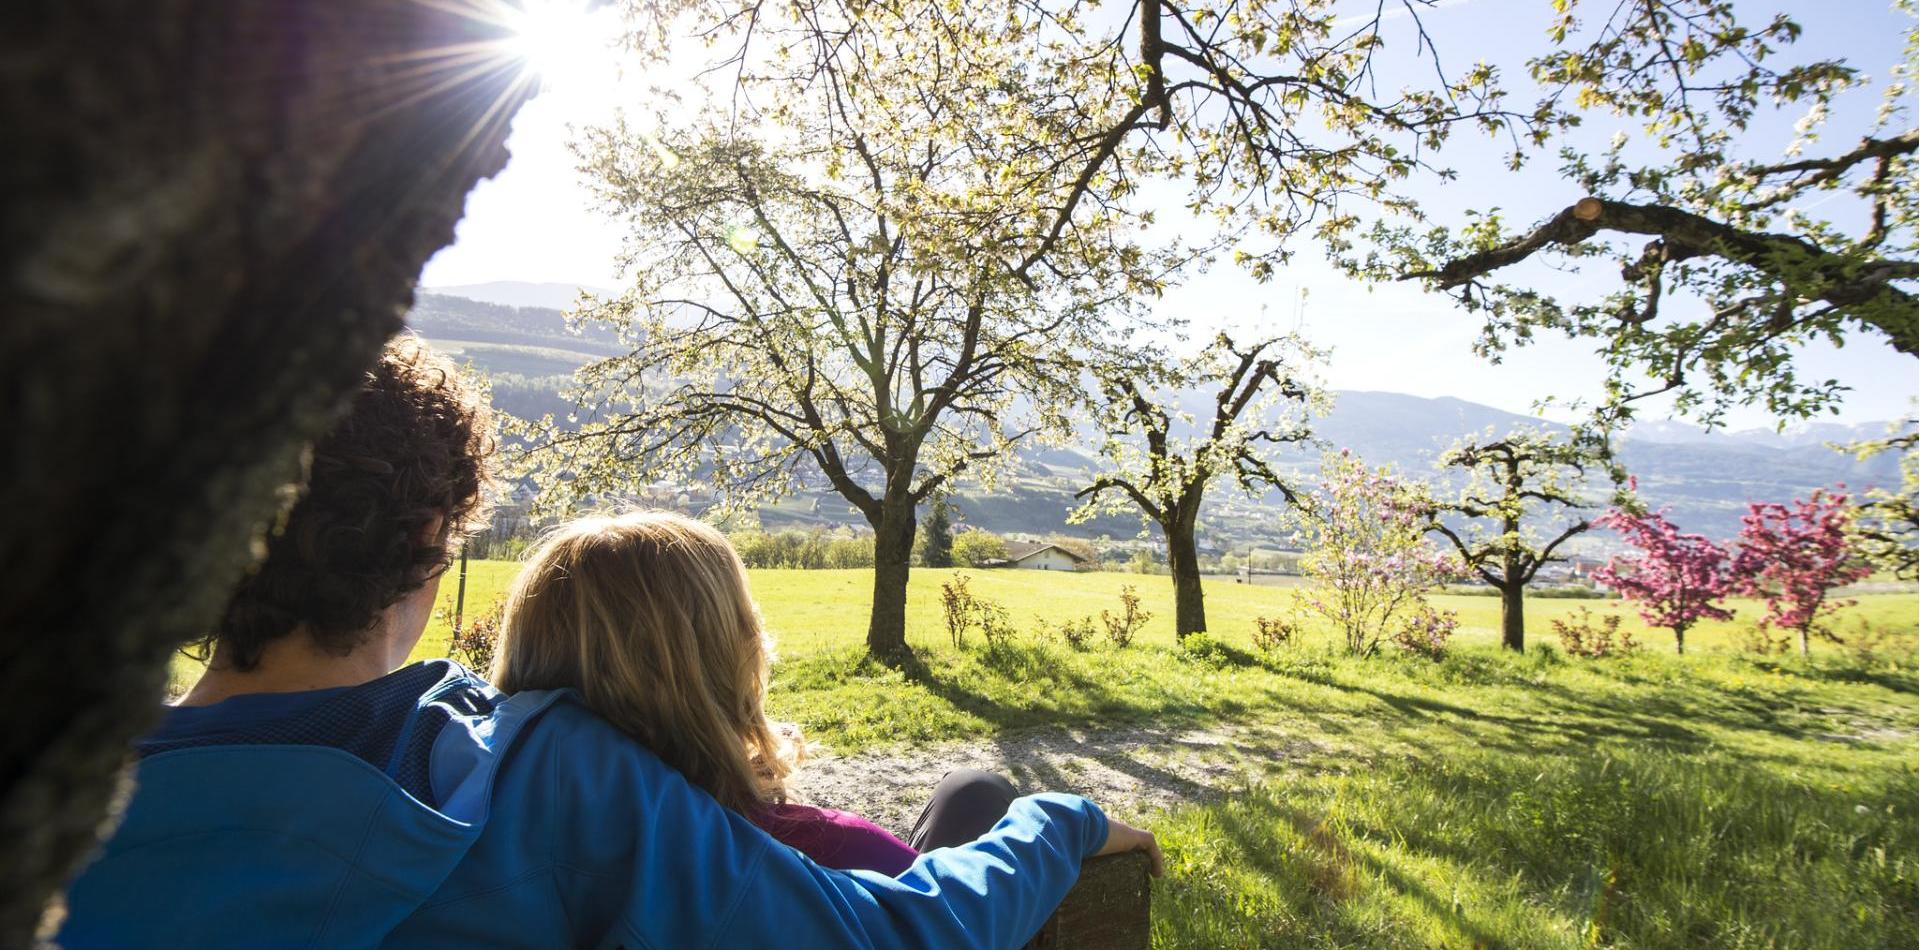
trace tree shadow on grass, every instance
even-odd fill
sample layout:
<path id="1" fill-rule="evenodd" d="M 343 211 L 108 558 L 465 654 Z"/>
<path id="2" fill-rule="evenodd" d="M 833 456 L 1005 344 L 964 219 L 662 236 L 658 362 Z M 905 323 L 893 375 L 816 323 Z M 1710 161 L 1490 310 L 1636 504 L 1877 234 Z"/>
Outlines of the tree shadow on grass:
<path id="1" fill-rule="evenodd" d="M 1912 776 L 1904 775 L 1871 793 L 1878 807 L 1859 811 L 1860 794 L 1787 778 L 1736 759 L 1677 762 L 1659 752 L 1612 752 L 1522 760 L 1483 749 L 1466 754 L 1465 761 L 1401 762 L 1359 776 L 1314 778 L 1298 786 L 1271 783 L 1206 809 L 1207 821 L 1181 823 L 1189 847 L 1261 877 L 1289 908 L 1288 915 L 1270 915 L 1257 901 L 1233 900 L 1247 885 L 1215 873 L 1166 883 L 1172 902 L 1156 913 L 1238 913 L 1242 930 L 1272 941 L 1418 945 L 1421 924 L 1455 931 L 1465 946 L 1509 946 L 1547 943 L 1538 928 L 1550 919 L 1564 936 L 1631 945 L 1712 945 L 1729 941 L 1800 946 L 1912 946 L 1916 932 L 1912 864 L 1874 860 L 1875 848 L 1907 854 L 1917 842 L 1912 811 L 1895 812 L 1912 798 Z M 1168 922 L 1175 934 L 1201 931 Z M 1456 881 L 1452 897 L 1435 883 Z M 1730 825 L 1719 814 L 1745 816 Z"/>
<path id="2" fill-rule="evenodd" d="M 951 707 L 992 724 L 996 733 L 1071 725 L 1105 726 L 1150 719 L 1158 725 L 1185 724 L 1243 712 L 1246 704 L 1227 698 L 1211 705 L 1180 702 L 1145 702 L 1121 692 L 1043 646 L 1018 643 L 980 650 L 965 658 L 1011 685 L 1048 690 L 1038 703 L 1030 691 L 1017 702 L 1004 702 L 984 693 L 966 669 L 938 670 L 916 654 L 895 666 L 905 677 Z M 1072 696 L 1072 707 L 1066 707 L 1049 700 Z"/>
<path id="3" fill-rule="evenodd" d="M 1543 747 L 1590 745 L 1598 741 L 1624 739 L 1658 742 L 1675 748 L 1698 749 L 1710 742 L 1707 736 L 1676 721 L 1677 717 L 1650 713 L 1622 705 L 1594 703 L 1556 684 L 1536 684 L 1530 687 L 1552 695 L 1553 716 L 1493 712 L 1418 695 L 1423 685 L 1410 682 L 1405 693 L 1371 685 L 1334 679 L 1324 683 L 1338 690 L 1369 696 L 1395 712 L 1403 724 L 1437 726 L 1473 739 L 1478 744 L 1513 752 L 1541 751 Z M 1577 717 L 1566 715 L 1571 712 L 1586 713 Z"/>

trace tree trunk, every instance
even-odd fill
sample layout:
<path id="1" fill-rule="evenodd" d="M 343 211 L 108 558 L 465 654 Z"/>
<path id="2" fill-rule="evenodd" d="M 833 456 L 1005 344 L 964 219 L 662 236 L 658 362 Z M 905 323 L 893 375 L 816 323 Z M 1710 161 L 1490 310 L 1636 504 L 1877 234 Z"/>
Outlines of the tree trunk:
<path id="1" fill-rule="evenodd" d="M 520 101 L 511 68 L 456 77 L 422 72 L 423 52 L 489 40 L 492 28 L 445 5 L 363 0 L 266 0 L 213 7 L 177 0 L 131 5 L 85 0 L 17 0 L 0 8 L 0 61 L 10 71 L 0 119 L 10 136 L 0 164 L 0 428 L 0 494 L 9 509 L 0 541 L 0 693 L 7 703 L 0 766 L 0 948 L 28 945 L 54 899 L 111 826 L 133 738 L 155 721 L 173 648 L 216 624 L 232 588 L 262 549 L 261 535 L 295 496 L 305 446 L 327 426 L 400 321 L 421 267 L 452 235 L 468 188 L 503 165 L 506 128 Z"/>
<path id="2" fill-rule="evenodd" d="M 1524 601 L 1524 584 L 1511 581 L 1499 588 L 1501 596 L 1501 615 L 1502 647 L 1517 652 L 1524 652 L 1525 634 Z"/>
<path id="3" fill-rule="evenodd" d="M 884 661 L 905 657 L 909 651 L 905 638 L 905 614 L 911 559 L 915 533 L 915 510 L 912 500 L 888 498 L 883 503 L 880 520 L 875 526 L 875 550 L 874 583 L 867 643 L 869 654 Z"/>
<path id="4" fill-rule="evenodd" d="M 1183 639 L 1190 633 L 1203 632 L 1207 629 L 1204 604 L 1204 598 L 1194 536 L 1194 526 L 1191 521 L 1178 522 L 1162 526 L 1168 542 L 1170 571 L 1175 593 L 1175 626 L 1177 637 Z"/>
<path id="5" fill-rule="evenodd" d="M 1686 626 L 1682 625 L 1674 628 L 1676 640 L 1676 655 L 1684 655 L 1685 651 L 1684 646 L 1684 638 L 1686 630 Z"/>
<path id="6" fill-rule="evenodd" d="M 1799 630 L 1799 637 L 1801 653 L 1803 658 L 1810 658 L 1810 639 L 1808 626 L 1802 626 Z"/>

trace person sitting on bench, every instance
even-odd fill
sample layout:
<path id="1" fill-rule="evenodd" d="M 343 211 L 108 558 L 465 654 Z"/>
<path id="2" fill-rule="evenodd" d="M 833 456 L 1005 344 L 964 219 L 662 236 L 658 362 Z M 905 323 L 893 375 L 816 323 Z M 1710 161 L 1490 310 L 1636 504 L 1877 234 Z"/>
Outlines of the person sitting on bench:
<path id="1" fill-rule="evenodd" d="M 307 492 L 269 542 L 266 560 L 236 593 L 219 628 L 208 636 L 209 669 L 155 731 L 137 743 L 136 786 L 119 827 L 71 887 L 58 940 L 65 947 L 377 946 L 796 947 L 1016 947 L 1038 931 L 1091 855 L 1152 848 L 1150 835 L 1108 818 L 1085 798 L 1050 793 L 1017 798 L 992 830 L 965 845 L 923 853 L 900 875 L 831 870 L 776 842 L 564 690 L 530 690 L 507 697 L 448 660 L 403 664 L 424 632 L 451 548 L 480 519 L 491 445 L 487 412 L 451 366 L 406 337 L 389 346 L 337 427 L 314 447 Z"/>
<path id="2" fill-rule="evenodd" d="M 771 649 L 744 565 L 728 539 L 710 525 L 670 511 L 638 511 L 612 516 L 585 517 L 555 529 L 531 552 L 508 593 L 490 680 L 503 691 L 573 688 L 591 710 L 639 741 L 699 787 L 776 838 L 828 867 L 898 874 L 909 869 L 920 852 L 969 842 L 994 827 L 1017 796 L 1005 778 L 975 769 L 951 772 L 935 790 L 906 842 L 859 815 L 793 801 L 787 785 L 805 750 L 796 726 L 771 722 L 764 712 Z"/>

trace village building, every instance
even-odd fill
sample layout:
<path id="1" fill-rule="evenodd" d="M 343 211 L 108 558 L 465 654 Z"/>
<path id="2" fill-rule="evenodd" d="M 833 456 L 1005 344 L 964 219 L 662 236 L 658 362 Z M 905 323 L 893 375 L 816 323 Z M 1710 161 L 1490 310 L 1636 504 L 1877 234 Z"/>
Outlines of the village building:
<path id="1" fill-rule="evenodd" d="M 1077 571 L 1089 564 L 1087 559 L 1055 544 L 1014 541 L 1007 541 L 1008 558 L 986 561 L 983 566 L 990 567 L 1007 567 L 1032 570 Z"/>

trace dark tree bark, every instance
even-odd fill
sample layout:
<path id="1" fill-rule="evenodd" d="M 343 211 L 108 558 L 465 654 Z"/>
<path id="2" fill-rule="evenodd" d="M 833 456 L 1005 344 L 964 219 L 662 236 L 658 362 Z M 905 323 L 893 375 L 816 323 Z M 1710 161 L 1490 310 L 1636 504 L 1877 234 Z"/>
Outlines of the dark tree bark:
<path id="1" fill-rule="evenodd" d="M 915 528 L 915 503 L 909 498 L 889 498 L 882 502 L 880 517 L 876 524 L 874 584 L 867 643 L 869 654 L 884 660 L 904 658 L 908 652 L 905 636 L 905 611 Z"/>
<path id="2" fill-rule="evenodd" d="M 1524 582 L 1514 581 L 1500 588 L 1502 644 L 1503 648 L 1523 653 L 1525 647 Z"/>
<path id="3" fill-rule="evenodd" d="M 1614 201 L 1588 196 L 1563 210 L 1531 232 L 1506 244 L 1448 262 L 1436 270 L 1410 272 L 1405 278 L 1426 278 L 1442 289 L 1456 288 L 1493 271 L 1520 262 L 1551 245 L 1576 246 L 1605 231 L 1654 236 L 1668 243 L 1670 260 L 1710 255 L 1766 272 L 1789 284 L 1797 295 L 1849 310 L 1858 320 L 1881 331 L 1896 350 L 1911 355 L 1920 350 L 1920 326 L 1914 319 L 1916 296 L 1897 285 L 1920 277 L 1920 264 L 1895 258 L 1858 261 L 1792 234 L 1748 231 L 1675 207 Z M 1920 138 L 1909 132 L 1892 140 L 1869 140 L 1861 154 L 1912 155 Z"/>
<path id="4" fill-rule="evenodd" d="M 1204 632 L 1207 628 L 1193 517 L 1187 517 L 1185 521 L 1161 526 L 1168 542 L 1170 571 L 1175 589 L 1175 624 L 1177 637 L 1183 639 L 1191 633 Z"/>
<path id="5" fill-rule="evenodd" d="M 500 28 L 440 5 L 381 0 L 108 3 L 97 0 L 18 0 L 0 9 L 0 125 L 9 131 L 0 161 L 0 349 L 0 493 L 10 509 L 0 543 L 0 691 L 7 704 L 0 765 L 0 947 L 21 947 L 58 922 L 56 897 L 113 822 L 113 803 L 124 799 L 130 740 L 155 720 L 172 650 L 215 622 L 231 589 L 260 553 L 262 534 L 295 497 L 307 444 L 324 429 L 401 320 L 423 262 L 451 238 L 468 188 L 503 165 L 506 125 L 526 92 L 511 61 L 475 68 L 422 52 L 496 38 Z"/>

